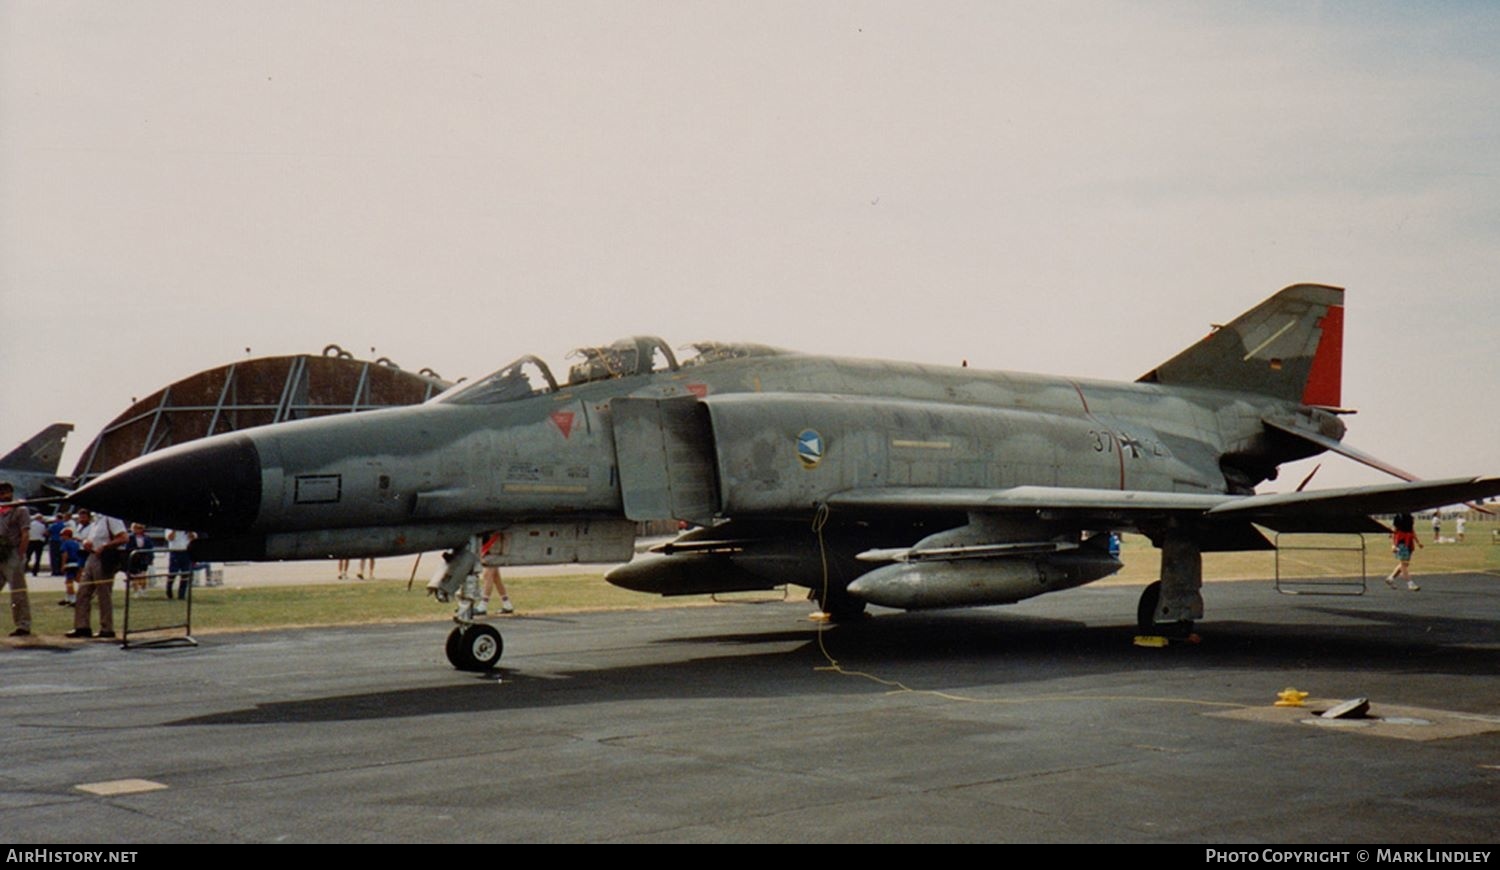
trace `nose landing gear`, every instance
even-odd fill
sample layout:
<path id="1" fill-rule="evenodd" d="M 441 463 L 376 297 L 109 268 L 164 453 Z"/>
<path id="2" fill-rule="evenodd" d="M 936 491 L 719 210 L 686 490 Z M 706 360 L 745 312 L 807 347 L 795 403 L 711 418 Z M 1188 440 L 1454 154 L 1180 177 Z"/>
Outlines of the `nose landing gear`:
<path id="1" fill-rule="evenodd" d="M 480 672 L 492 670 L 497 666 L 503 652 L 503 642 L 500 632 L 492 626 L 473 621 L 475 605 L 479 598 L 477 575 L 479 565 L 478 552 L 480 539 L 476 535 L 464 549 L 444 554 L 444 564 L 428 585 L 428 592 L 442 603 L 458 599 L 459 605 L 454 618 L 457 623 L 444 644 L 446 657 L 457 670 Z"/>
<path id="2" fill-rule="evenodd" d="M 480 623 L 456 626 L 447 638 L 445 650 L 448 659 L 455 668 L 462 671 L 484 672 L 495 669 L 503 653 L 503 640 L 499 631 L 489 625 Z"/>

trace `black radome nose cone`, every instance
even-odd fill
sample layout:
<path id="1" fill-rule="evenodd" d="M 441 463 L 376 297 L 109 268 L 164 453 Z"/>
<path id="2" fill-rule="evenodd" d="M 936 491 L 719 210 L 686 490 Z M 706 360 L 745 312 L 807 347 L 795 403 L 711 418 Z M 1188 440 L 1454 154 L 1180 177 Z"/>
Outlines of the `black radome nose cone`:
<path id="1" fill-rule="evenodd" d="M 142 457 L 104 474 L 72 494 L 74 503 L 132 522 L 136 521 L 195 531 L 225 533 L 248 530 L 258 515 L 261 497 L 261 464 L 257 449 L 249 437 L 241 435 L 184 444 Z"/>

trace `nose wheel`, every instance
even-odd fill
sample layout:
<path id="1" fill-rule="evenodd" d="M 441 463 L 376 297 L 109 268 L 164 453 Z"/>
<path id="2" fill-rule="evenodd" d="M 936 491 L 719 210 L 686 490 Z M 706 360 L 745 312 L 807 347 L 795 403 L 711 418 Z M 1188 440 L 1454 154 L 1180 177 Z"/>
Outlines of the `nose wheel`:
<path id="1" fill-rule="evenodd" d="M 450 663 L 457 669 L 463 671 L 485 672 L 494 669 L 498 664 L 503 652 L 503 641 L 499 631 L 487 624 L 473 623 L 455 627 L 448 637 L 445 646 L 445 652 Z"/>

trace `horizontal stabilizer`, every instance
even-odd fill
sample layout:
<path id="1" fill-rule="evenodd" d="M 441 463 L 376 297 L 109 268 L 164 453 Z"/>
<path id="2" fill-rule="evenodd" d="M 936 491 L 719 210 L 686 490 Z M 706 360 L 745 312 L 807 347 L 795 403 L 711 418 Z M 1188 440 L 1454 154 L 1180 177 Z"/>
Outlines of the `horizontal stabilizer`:
<path id="1" fill-rule="evenodd" d="M 1419 479 L 1417 475 L 1397 467 L 1342 442 L 1313 431 L 1264 417 L 1262 422 L 1269 427 L 1304 440 L 1328 451 L 1333 452 L 1406 481 L 1415 481 Z"/>

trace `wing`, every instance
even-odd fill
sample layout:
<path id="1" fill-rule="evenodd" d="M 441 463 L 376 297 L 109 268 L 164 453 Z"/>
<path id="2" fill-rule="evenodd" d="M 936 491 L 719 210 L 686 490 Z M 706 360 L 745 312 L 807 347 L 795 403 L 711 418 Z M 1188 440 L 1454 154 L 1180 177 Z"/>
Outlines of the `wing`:
<path id="1" fill-rule="evenodd" d="M 1390 514 L 1416 511 L 1491 497 L 1500 493 L 1500 477 L 1475 477 L 1401 483 L 1310 492 L 1273 494 L 1242 497 L 1209 510 L 1205 517 L 1212 521 L 1223 519 L 1245 519 L 1281 531 L 1358 531 L 1340 526 L 1374 514 Z"/>
<path id="2" fill-rule="evenodd" d="M 1273 550 L 1261 527 L 1283 532 L 1358 532 L 1382 534 L 1389 530 L 1371 517 L 1500 495 L 1500 477 L 1474 477 L 1317 491 L 1248 496 L 1035 486 L 1000 489 L 944 487 L 882 487 L 848 490 L 831 496 L 809 535 L 803 522 L 785 518 L 733 519 L 690 531 L 606 575 L 610 583 L 639 591 L 670 595 L 765 589 L 790 582 L 811 588 L 826 610 L 850 606 L 853 613 L 866 602 L 906 609 L 1001 604 L 1090 582 L 1118 571 L 1120 563 L 1104 531 L 1137 531 L 1161 542 L 1185 533 L 1196 552 Z M 842 517 L 838 535 L 822 536 L 823 524 Z"/>
<path id="3" fill-rule="evenodd" d="M 995 490 L 985 489 L 900 487 L 851 490 L 833 496 L 828 503 L 834 509 L 873 511 L 966 511 L 972 514 L 1029 512 L 1044 520 L 1072 520 L 1086 527 L 1143 530 L 1170 520 L 1196 522 L 1207 549 L 1230 549 L 1214 545 L 1242 535 L 1244 526 L 1251 523 L 1284 532 L 1384 532 L 1388 529 L 1370 516 L 1414 511 L 1500 495 L 1500 477 L 1489 476 L 1399 483 L 1316 491 L 1245 496 L 1031 486 Z"/>

